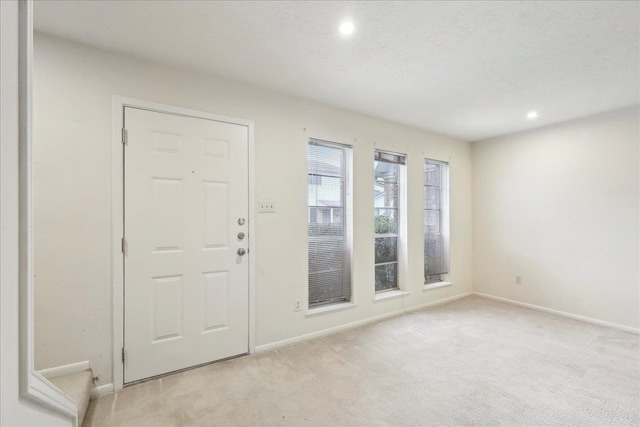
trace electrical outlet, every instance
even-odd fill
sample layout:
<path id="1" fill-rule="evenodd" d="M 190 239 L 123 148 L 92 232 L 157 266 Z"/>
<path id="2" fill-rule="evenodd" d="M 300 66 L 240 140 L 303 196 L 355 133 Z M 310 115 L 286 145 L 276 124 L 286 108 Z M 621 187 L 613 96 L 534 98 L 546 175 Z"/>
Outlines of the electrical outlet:
<path id="1" fill-rule="evenodd" d="M 520 285 L 522 284 L 522 277 L 520 275 L 516 275 L 515 278 L 515 284 Z"/>
<path id="2" fill-rule="evenodd" d="M 261 213 L 275 213 L 275 203 L 271 200 L 260 200 L 258 206 L 260 214 Z"/>
<path id="3" fill-rule="evenodd" d="M 296 300 L 294 303 L 294 311 L 296 312 L 300 311 L 300 307 L 301 305 L 300 300 Z"/>

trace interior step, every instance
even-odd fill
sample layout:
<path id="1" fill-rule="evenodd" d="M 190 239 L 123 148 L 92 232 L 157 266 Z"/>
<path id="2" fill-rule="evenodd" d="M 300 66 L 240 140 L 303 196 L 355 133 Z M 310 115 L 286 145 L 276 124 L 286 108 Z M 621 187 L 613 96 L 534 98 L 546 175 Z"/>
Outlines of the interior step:
<path id="1" fill-rule="evenodd" d="M 63 391 L 67 395 L 76 402 L 78 409 L 78 426 L 81 426 L 89 404 L 91 391 L 93 385 L 92 381 L 93 375 L 91 369 L 90 369 L 49 378 L 49 380 Z"/>

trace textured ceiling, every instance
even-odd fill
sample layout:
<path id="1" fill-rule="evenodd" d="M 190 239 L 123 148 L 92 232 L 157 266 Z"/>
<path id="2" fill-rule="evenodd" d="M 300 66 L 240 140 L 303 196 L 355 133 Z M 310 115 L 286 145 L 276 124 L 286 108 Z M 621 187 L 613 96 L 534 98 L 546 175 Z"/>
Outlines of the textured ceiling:
<path id="1" fill-rule="evenodd" d="M 640 30 L 638 2 L 266 2 L 37 1 L 34 14 L 36 30 L 142 58 L 194 68 L 371 115 L 473 141 L 638 103 L 640 99 Z M 347 39 L 336 30 L 346 17 L 354 22 L 357 30 Z M 529 110 L 538 110 L 541 117 L 531 122 L 524 117 Z"/>

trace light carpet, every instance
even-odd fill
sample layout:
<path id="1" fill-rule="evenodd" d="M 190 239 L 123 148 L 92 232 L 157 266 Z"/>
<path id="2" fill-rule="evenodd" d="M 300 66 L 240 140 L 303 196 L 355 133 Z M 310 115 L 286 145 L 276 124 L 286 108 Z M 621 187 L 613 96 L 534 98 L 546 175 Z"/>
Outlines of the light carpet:
<path id="1" fill-rule="evenodd" d="M 277 425 L 316 426 L 381 425 L 563 425 L 640 425 L 640 381 L 639 336 L 473 296 L 467 298 L 299 344 L 215 364 L 126 388 L 120 392 L 102 396 L 92 402 L 86 415 L 85 426 L 262 426 Z"/>

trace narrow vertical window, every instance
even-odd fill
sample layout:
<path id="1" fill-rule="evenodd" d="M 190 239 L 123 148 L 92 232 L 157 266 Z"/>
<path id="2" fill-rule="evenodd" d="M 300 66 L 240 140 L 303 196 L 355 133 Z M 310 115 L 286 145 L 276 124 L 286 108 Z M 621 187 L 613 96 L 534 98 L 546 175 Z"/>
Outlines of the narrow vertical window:
<path id="1" fill-rule="evenodd" d="M 448 203 L 448 171 L 449 167 L 447 163 L 433 160 L 425 159 L 424 168 L 424 270 L 425 284 L 445 281 L 444 276 L 448 274 L 449 261 L 448 256 L 449 216 Z"/>
<path id="2" fill-rule="evenodd" d="M 399 232 L 402 228 L 401 195 L 404 190 L 401 186 L 403 182 L 404 170 L 406 160 L 405 156 L 381 151 L 375 151 L 374 164 L 374 210 L 375 232 L 375 292 L 399 289 L 399 257 L 400 249 L 399 240 L 400 236 Z"/>
<path id="3" fill-rule="evenodd" d="M 349 170 L 351 162 L 351 148 L 340 144 L 311 139 L 308 146 L 308 267 L 309 307 L 351 300 L 351 207 Z"/>

